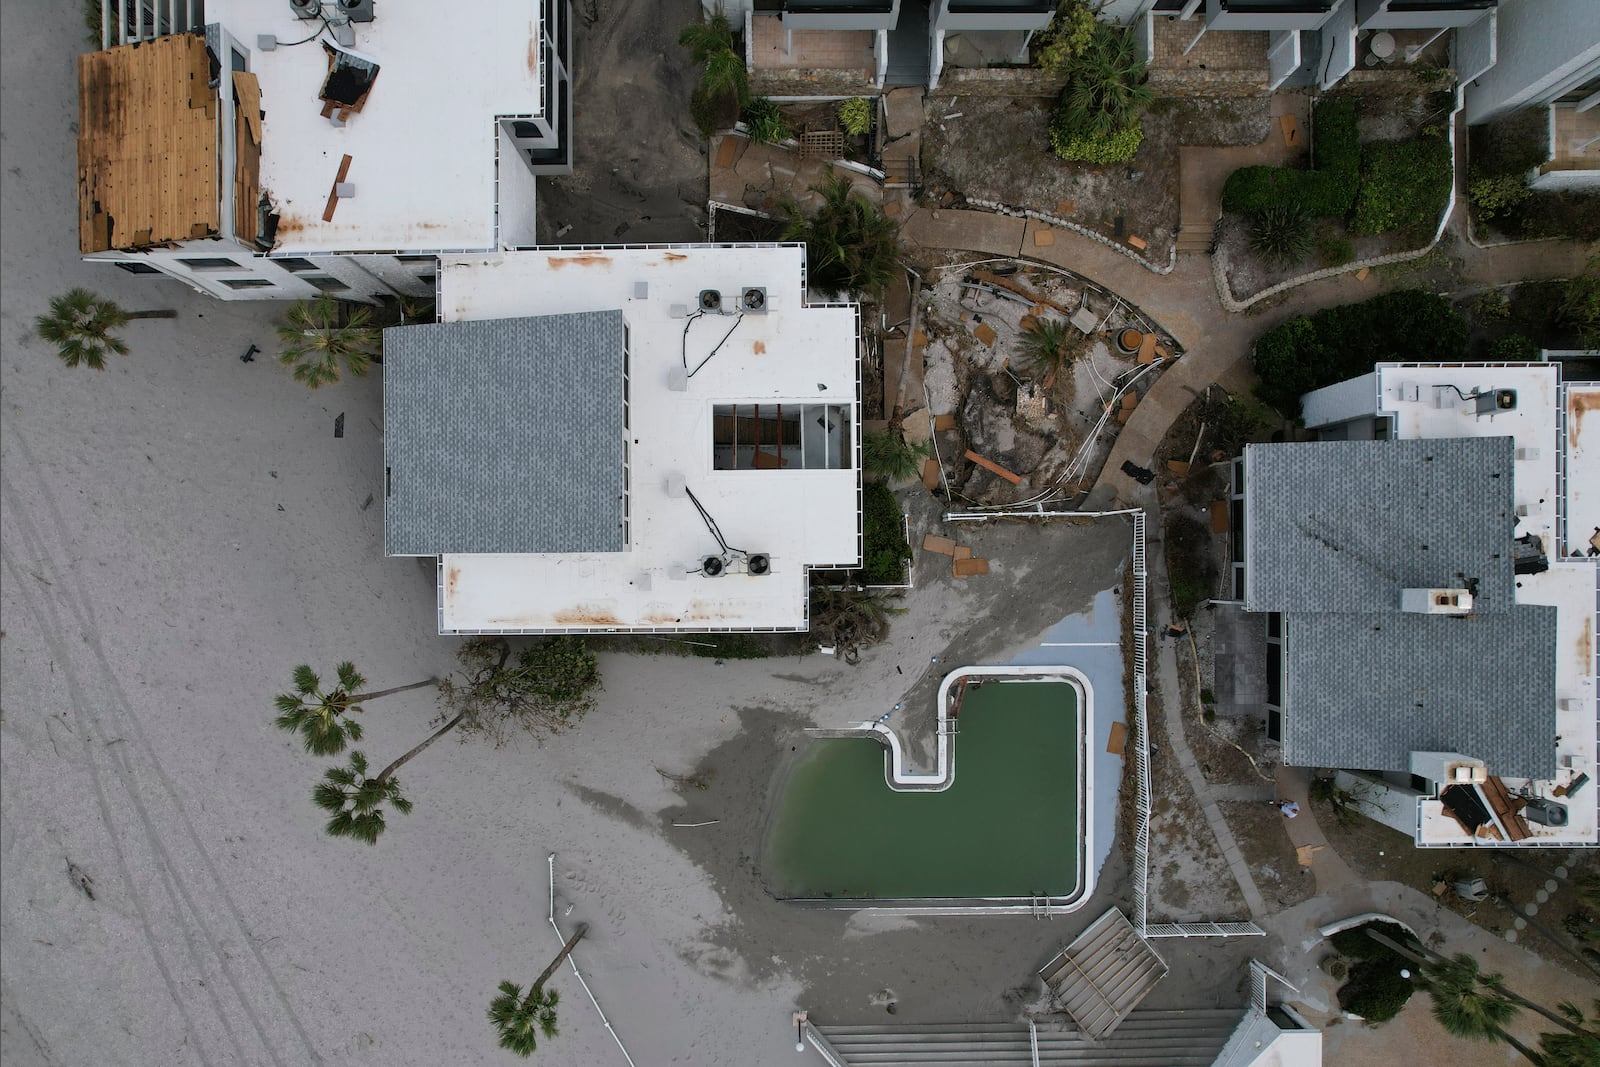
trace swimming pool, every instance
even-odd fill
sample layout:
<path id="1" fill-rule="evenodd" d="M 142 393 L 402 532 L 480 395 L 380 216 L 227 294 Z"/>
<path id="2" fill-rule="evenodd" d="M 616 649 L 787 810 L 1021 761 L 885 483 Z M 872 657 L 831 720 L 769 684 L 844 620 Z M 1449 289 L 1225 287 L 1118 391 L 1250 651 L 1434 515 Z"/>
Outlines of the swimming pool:
<path id="1" fill-rule="evenodd" d="M 940 692 L 940 734 L 934 771 L 908 772 L 898 736 L 883 724 L 866 724 L 851 736 L 818 739 L 793 767 L 770 820 L 762 871 L 770 891 L 780 898 L 839 906 L 1070 911 L 1092 892 L 1093 875 L 1087 863 L 1092 828 L 1084 816 L 1092 769 L 1084 748 L 1092 723 L 1092 696 L 1087 680 L 1070 667 L 969 667 L 947 676 Z"/>

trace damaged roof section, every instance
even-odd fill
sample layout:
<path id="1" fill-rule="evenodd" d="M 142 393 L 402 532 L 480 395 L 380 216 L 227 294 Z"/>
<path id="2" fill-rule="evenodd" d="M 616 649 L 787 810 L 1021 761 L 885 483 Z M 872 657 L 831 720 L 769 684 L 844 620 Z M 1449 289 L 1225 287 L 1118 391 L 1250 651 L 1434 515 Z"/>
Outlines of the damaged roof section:
<path id="1" fill-rule="evenodd" d="M 80 205 L 80 251 L 85 254 L 110 250 L 130 250 L 216 235 L 221 231 L 218 146 L 218 99 L 203 38 L 185 33 L 81 55 L 78 62 L 79 94 L 78 168 Z"/>

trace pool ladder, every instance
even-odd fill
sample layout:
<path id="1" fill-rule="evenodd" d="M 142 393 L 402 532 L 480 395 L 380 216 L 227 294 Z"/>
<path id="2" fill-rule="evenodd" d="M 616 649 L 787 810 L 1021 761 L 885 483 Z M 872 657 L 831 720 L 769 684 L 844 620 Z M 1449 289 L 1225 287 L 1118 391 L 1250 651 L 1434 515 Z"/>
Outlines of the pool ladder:
<path id="1" fill-rule="evenodd" d="M 948 736 L 955 736 L 959 734 L 959 725 L 957 717 L 947 717 L 941 722 L 940 729 L 941 735 Z"/>
<path id="2" fill-rule="evenodd" d="M 1030 898 L 1030 913 L 1036 919 L 1053 917 L 1050 908 L 1049 897 L 1034 896 Z"/>

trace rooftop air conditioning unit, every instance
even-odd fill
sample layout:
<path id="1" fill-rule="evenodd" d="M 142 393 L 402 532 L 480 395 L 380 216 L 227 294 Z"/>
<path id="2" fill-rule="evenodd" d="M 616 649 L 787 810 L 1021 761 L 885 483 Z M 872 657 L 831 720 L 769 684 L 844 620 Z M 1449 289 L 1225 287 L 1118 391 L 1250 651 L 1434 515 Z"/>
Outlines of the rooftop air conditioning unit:
<path id="1" fill-rule="evenodd" d="M 1490 415 L 1513 410 L 1517 407 L 1517 392 L 1512 389 L 1497 389 L 1479 393 L 1475 397 L 1475 412 L 1476 416 Z"/>
<path id="2" fill-rule="evenodd" d="M 291 11 L 297 19 L 306 20 L 318 19 L 322 17 L 322 5 L 321 0 L 289 0 Z"/>
<path id="3" fill-rule="evenodd" d="M 747 573 L 752 576 L 764 576 L 769 574 L 771 565 L 770 557 L 762 552 L 748 555 L 746 563 Z"/>
<path id="4" fill-rule="evenodd" d="M 702 560 L 702 573 L 708 577 L 716 577 L 721 576 L 725 573 L 726 565 L 723 559 L 718 556 L 708 556 Z"/>
<path id="5" fill-rule="evenodd" d="M 698 302 L 700 311 L 710 313 L 720 312 L 722 308 L 722 295 L 719 290 L 711 289 L 702 289 L 699 294 Z"/>
<path id="6" fill-rule="evenodd" d="M 765 287 L 757 286 L 748 286 L 741 289 L 740 310 L 748 314 L 765 314 L 767 310 L 767 291 Z"/>
<path id="7" fill-rule="evenodd" d="M 375 17 L 375 0 L 337 0 L 337 6 L 339 13 L 353 23 L 361 23 L 372 22 Z"/>

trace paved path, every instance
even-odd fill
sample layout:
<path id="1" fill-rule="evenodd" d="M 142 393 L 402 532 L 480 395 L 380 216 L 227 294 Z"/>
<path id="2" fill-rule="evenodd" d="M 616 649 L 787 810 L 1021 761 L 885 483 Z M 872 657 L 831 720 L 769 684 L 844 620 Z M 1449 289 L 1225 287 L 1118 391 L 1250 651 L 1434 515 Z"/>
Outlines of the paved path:
<path id="1" fill-rule="evenodd" d="M 1329 844 L 1319 824 L 1308 794 L 1310 775 L 1307 768 L 1280 766 L 1277 772 L 1277 797 L 1279 801 L 1293 801 L 1299 805 L 1299 814 L 1294 818 L 1285 820 L 1286 832 L 1296 849 L 1311 848 L 1310 870 L 1315 878 L 1318 896 L 1338 891 L 1362 881 Z"/>

